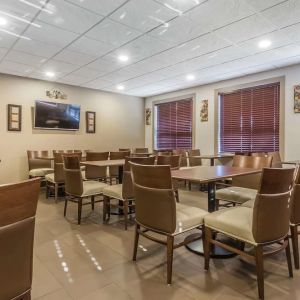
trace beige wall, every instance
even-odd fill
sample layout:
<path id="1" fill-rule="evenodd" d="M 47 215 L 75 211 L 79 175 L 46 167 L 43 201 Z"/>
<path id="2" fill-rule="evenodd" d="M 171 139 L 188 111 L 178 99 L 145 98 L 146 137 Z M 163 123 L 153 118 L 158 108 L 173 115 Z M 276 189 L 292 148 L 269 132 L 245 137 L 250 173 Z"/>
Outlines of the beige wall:
<path id="1" fill-rule="evenodd" d="M 281 98 L 282 102 L 281 109 L 282 116 L 281 121 L 281 149 L 282 156 L 286 159 L 300 159 L 300 136 L 299 132 L 300 124 L 300 114 L 295 114 L 293 110 L 293 89 L 294 85 L 300 84 L 300 64 L 267 72 L 264 72 L 233 79 L 196 87 L 156 96 L 150 97 L 146 99 L 146 107 L 152 107 L 154 102 L 167 99 L 177 98 L 182 96 L 194 94 L 196 101 L 196 117 L 194 129 L 195 131 L 194 135 L 195 137 L 194 146 L 201 149 L 203 154 L 213 153 L 216 148 L 216 144 L 215 140 L 217 122 L 215 122 L 216 106 L 216 99 L 217 91 L 221 89 L 233 88 L 250 85 L 254 85 L 274 80 L 281 79 L 282 83 L 281 87 L 282 89 Z M 207 98 L 209 102 L 209 118 L 208 122 L 200 122 L 200 101 Z M 151 148 L 153 136 L 152 126 L 145 126 L 145 146 Z"/>
<path id="2" fill-rule="evenodd" d="M 4 75 L 0 75 L 0 139 L 1 143 L 0 150 L 0 184 L 27 178 L 27 164 L 26 149 L 36 150 L 69 149 L 116 150 L 120 147 L 144 147 L 144 100 L 141 98 L 76 87 L 49 82 Z M 76 132 L 62 131 L 34 130 L 32 127 L 32 116 L 31 109 L 34 105 L 34 100 L 50 100 L 45 94 L 45 90 L 54 88 L 61 90 L 68 95 L 68 99 L 60 102 L 72 103 L 81 105 L 81 111 L 80 130 Z M 7 132 L 7 104 L 17 104 L 22 105 L 22 113 L 23 119 L 21 132 Z M 96 134 L 85 134 L 85 111 L 89 110 L 97 112 Z"/>

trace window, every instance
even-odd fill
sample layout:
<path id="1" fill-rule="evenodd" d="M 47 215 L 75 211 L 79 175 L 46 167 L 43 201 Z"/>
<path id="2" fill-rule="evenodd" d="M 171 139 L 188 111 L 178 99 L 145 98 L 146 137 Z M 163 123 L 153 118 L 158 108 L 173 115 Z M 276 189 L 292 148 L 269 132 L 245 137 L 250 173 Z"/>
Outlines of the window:
<path id="1" fill-rule="evenodd" d="M 237 90 L 229 93 L 223 93 L 219 94 L 219 132 L 218 141 L 219 152 L 270 152 L 279 150 L 279 123 L 280 101 L 280 83 L 275 83 Z"/>
<path id="2" fill-rule="evenodd" d="M 154 135 L 155 149 L 161 150 L 166 149 L 192 149 L 192 126 L 193 104 L 193 100 L 190 98 L 188 99 L 157 104 L 155 106 L 155 131 Z"/>

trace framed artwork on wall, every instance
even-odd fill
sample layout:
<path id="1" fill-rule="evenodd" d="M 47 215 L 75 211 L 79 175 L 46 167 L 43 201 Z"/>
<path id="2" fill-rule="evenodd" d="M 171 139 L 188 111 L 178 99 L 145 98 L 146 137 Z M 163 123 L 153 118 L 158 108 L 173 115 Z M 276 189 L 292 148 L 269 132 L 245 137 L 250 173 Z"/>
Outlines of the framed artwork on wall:
<path id="1" fill-rule="evenodd" d="M 201 100 L 201 104 L 200 117 L 201 122 L 207 122 L 208 120 L 208 100 Z"/>
<path id="2" fill-rule="evenodd" d="M 145 124 L 147 125 L 151 125 L 151 122 L 152 112 L 150 108 L 146 108 L 145 111 Z"/>
<path id="3" fill-rule="evenodd" d="M 296 85 L 295 87 L 294 85 L 294 112 L 296 113 L 300 113 L 300 85 Z"/>
<path id="4" fill-rule="evenodd" d="M 8 121 L 7 125 L 8 131 L 21 131 L 22 117 L 22 107 L 23 106 L 19 105 L 8 104 L 8 108 L 7 109 L 8 113 L 7 118 L 8 116 L 7 123 Z"/>
<path id="5" fill-rule="evenodd" d="M 95 133 L 96 131 L 96 112 L 87 111 L 86 114 L 86 133 Z"/>

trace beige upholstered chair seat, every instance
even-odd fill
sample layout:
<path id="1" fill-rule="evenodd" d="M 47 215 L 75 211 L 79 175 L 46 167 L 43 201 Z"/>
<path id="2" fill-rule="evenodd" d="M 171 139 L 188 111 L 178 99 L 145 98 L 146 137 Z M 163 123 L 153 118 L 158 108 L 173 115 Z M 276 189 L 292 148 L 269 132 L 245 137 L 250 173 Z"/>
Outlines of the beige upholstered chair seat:
<path id="1" fill-rule="evenodd" d="M 124 200 L 122 196 L 122 184 L 117 184 L 115 185 L 107 186 L 103 189 L 102 193 L 107 196 L 111 198 L 119 199 L 120 200 Z"/>
<path id="2" fill-rule="evenodd" d="M 176 229 L 174 234 L 177 234 L 189 229 L 200 226 L 203 224 L 204 218 L 208 213 L 208 212 L 199 208 L 186 205 L 180 203 L 176 203 L 176 216 L 177 224 Z"/>
<path id="3" fill-rule="evenodd" d="M 254 200 L 257 194 L 257 190 L 253 189 L 234 186 L 225 188 L 216 191 L 216 198 L 220 200 L 226 200 L 232 202 L 242 203 L 246 202 L 250 200 Z"/>
<path id="4" fill-rule="evenodd" d="M 83 192 L 82 197 L 87 197 L 92 195 L 101 194 L 104 188 L 108 186 L 104 183 L 103 183 L 96 181 L 84 181 L 83 184 Z"/>
<path id="5" fill-rule="evenodd" d="M 56 182 L 54 180 L 54 173 L 49 173 L 51 174 L 47 174 L 45 177 L 46 180 L 50 182 L 54 182 L 52 183 Z"/>
<path id="6" fill-rule="evenodd" d="M 253 208 L 252 209 L 254 208 L 255 199 L 251 200 L 250 200 L 242 204 L 243 207 Z"/>
<path id="7" fill-rule="evenodd" d="M 32 169 L 29 171 L 29 175 L 32 177 L 43 177 L 48 174 L 54 172 L 53 168 L 38 168 L 36 169 Z"/>
<path id="8" fill-rule="evenodd" d="M 247 207 L 239 206 L 240 207 L 235 207 L 221 210 L 214 212 L 205 216 L 204 221 L 205 226 L 207 226 L 234 238 L 236 238 L 255 245 L 256 243 L 253 236 L 252 232 L 252 228 L 253 210 Z"/>

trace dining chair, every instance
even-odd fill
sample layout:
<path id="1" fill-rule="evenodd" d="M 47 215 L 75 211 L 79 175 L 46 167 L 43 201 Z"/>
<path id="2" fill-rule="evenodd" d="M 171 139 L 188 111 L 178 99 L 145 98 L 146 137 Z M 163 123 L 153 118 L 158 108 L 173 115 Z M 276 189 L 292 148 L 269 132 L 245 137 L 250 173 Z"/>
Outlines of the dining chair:
<path id="1" fill-rule="evenodd" d="M 200 156 L 201 154 L 200 153 L 200 149 L 191 149 L 189 150 L 188 151 L 188 155 L 189 157 L 196 156 Z"/>
<path id="2" fill-rule="evenodd" d="M 107 167 L 89 166 L 87 165 L 82 175 L 85 180 L 91 180 L 106 181 L 107 173 Z M 108 160 L 109 156 L 109 152 L 87 152 L 86 155 L 86 161 L 99 161 Z"/>
<path id="3" fill-rule="evenodd" d="M 51 166 L 51 161 L 49 160 L 37 158 L 38 157 L 43 157 L 41 156 L 49 157 L 50 155 L 49 151 L 45 150 L 41 151 L 35 151 L 27 150 L 27 154 L 29 171 L 29 178 L 41 177 L 43 180 L 46 174 L 53 173 L 54 170 Z"/>
<path id="4" fill-rule="evenodd" d="M 261 173 L 256 173 L 258 174 L 245 175 L 232 178 L 232 185 L 221 189 L 217 189 L 216 194 L 216 209 L 220 208 L 220 201 L 226 202 L 225 206 L 232 205 L 241 204 L 251 200 L 255 199 L 258 187 L 259 187 L 261 178 Z M 248 168 L 260 170 L 265 167 L 271 167 L 272 161 L 272 156 L 250 156 L 234 155 L 233 160 L 232 167 L 244 168 Z M 225 184 L 219 183 L 220 187 Z"/>
<path id="5" fill-rule="evenodd" d="M 135 148 L 134 151 L 134 153 L 143 154 L 144 153 L 148 153 L 149 152 L 148 148 Z"/>
<path id="6" fill-rule="evenodd" d="M 208 212 L 196 207 L 188 206 L 183 204 L 177 203 L 175 199 L 171 174 L 171 170 L 169 166 L 147 166 L 135 164 L 131 162 L 132 177 L 134 190 L 135 206 L 136 220 L 135 235 L 133 257 L 133 261 L 136 261 L 139 238 L 140 235 L 153 241 L 161 244 L 167 246 L 167 283 L 171 285 L 172 279 L 172 275 L 173 253 L 174 249 L 187 244 L 195 240 L 195 238 L 177 242 L 177 237 L 184 234 L 188 231 L 196 229 L 202 230 L 204 217 Z M 151 235 L 151 233 L 156 233 L 159 237 Z"/>
<path id="7" fill-rule="evenodd" d="M 290 248 L 288 235 L 290 219 L 290 195 L 293 185 L 294 169 L 270 168 L 264 168 L 262 171 L 261 183 L 256 196 L 253 209 L 243 206 L 233 207 L 219 210 L 205 216 L 204 220 L 205 228 L 204 250 L 205 258 L 205 270 L 209 270 L 210 253 L 212 245 L 217 246 L 242 256 L 256 263 L 256 268 L 258 287 L 259 299 L 264 299 L 264 272 L 263 263 L 264 257 L 285 250 L 289 272 L 289 276 L 293 277 Z M 236 247 L 222 241 L 216 239 L 217 232 L 241 242 L 241 244 L 247 243 L 253 246 L 254 252 L 244 251 L 243 247 Z M 271 245 L 276 248 L 267 247 Z"/>
<path id="8" fill-rule="evenodd" d="M 59 188 L 64 188 L 65 182 L 63 166 L 62 153 L 55 152 L 53 153 L 54 157 L 54 173 L 47 174 L 45 177 L 46 183 L 46 199 L 48 199 L 51 190 L 54 190 L 54 197 L 56 204 L 58 200 L 58 192 Z"/>
<path id="9" fill-rule="evenodd" d="M 31 293 L 33 266 L 33 251 L 35 224 L 35 218 L 40 188 L 40 179 L 36 178 L 18 183 L 4 185 L 0 186 L 0 267 L 0 300 L 31 300 Z"/>
<path id="10" fill-rule="evenodd" d="M 77 203 L 78 207 L 78 224 L 82 223 L 81 222 L 82 206 L 91 204 L 93 211 L 94 209 L 95 203 L 103 201 L 101 200 L 95 201 L 95 197 L 102 195 L 102 191 L 107 185 L 101 182 L 90 180 L 92 181 L 83 181 L 82 177 L 82 173 L 80 167 L 80 160 L 78 155 L 74 154 L 63 154 L 63 163 L 65 182 L 65 194 L 66 192 L 64 211 L 64 216 L 66 216 L 68 201 Z M 85 202 L 83 201 L 88 198 L 91 198 L 91 202 Z"/>
<path id="11" fill-rule="evenodd" d="M 134 205 L 133 186 L 131 177 L 131 173 L 130 166 L 129 162 L 133 162 L 138 164 L 147 165 L 154 165 L 155 161 L 155 157 L 125 157 L 125 163 L 123 171 L 123 180 L 122 184 L 110 185 L 103 189 L 103 196 L 104 194 L 103 203 L 103 222 L 106 223 L 110 220 L 110 209 L 112 205 L 111 200 L 116 199 L 118 204 L 113 206 L 123 211 L 124 215 L 124 222 L 125 230 L 127 230 L 128 222 L 128 215 L 130 209 L 134 209 Z"/>
<path id="12" fill-rule="evenodd" d="M 127 151 L 131 152 L 131 149 L 129 148 L 119 148 L 119 151 L 124 151 L 129 152 Z"/>
<path id="13" fill-rule="evenodd" d="M 272 167 L 277 168 L 282 168 L 282 162 L 280 154 L 278 151 L 274 151 L 276 152 L 257 152 L 251 153 L 251 156 L 271 156 L 272 158 Z"/>
<path id="14" fill-rule="evenodd" d="M 174 149 L 176 150 L 172 150 L 172 154 L 175 155 L 179 155 L 181 156 L 180 163 L 180 167 L 183 168 L 188 166 L 187 159 L 187 151 L 183 149 Z"/>
<path id="15" fill-rule="evenodd" d="M 119 173 L 119 167 L 117 166 L 109 166 L 109 171 L 108 178 L 107 178 L 111 186 L 113 181 L 114 180 L 115 180 L 117 185 L 119 182 L 118 183 Z M 125 159 L 125 157 L 130 156 L 130 151 L 116 151 L 114 152 L 110 152 L 109 156 L 110 160 L 114 160 Z"/>

